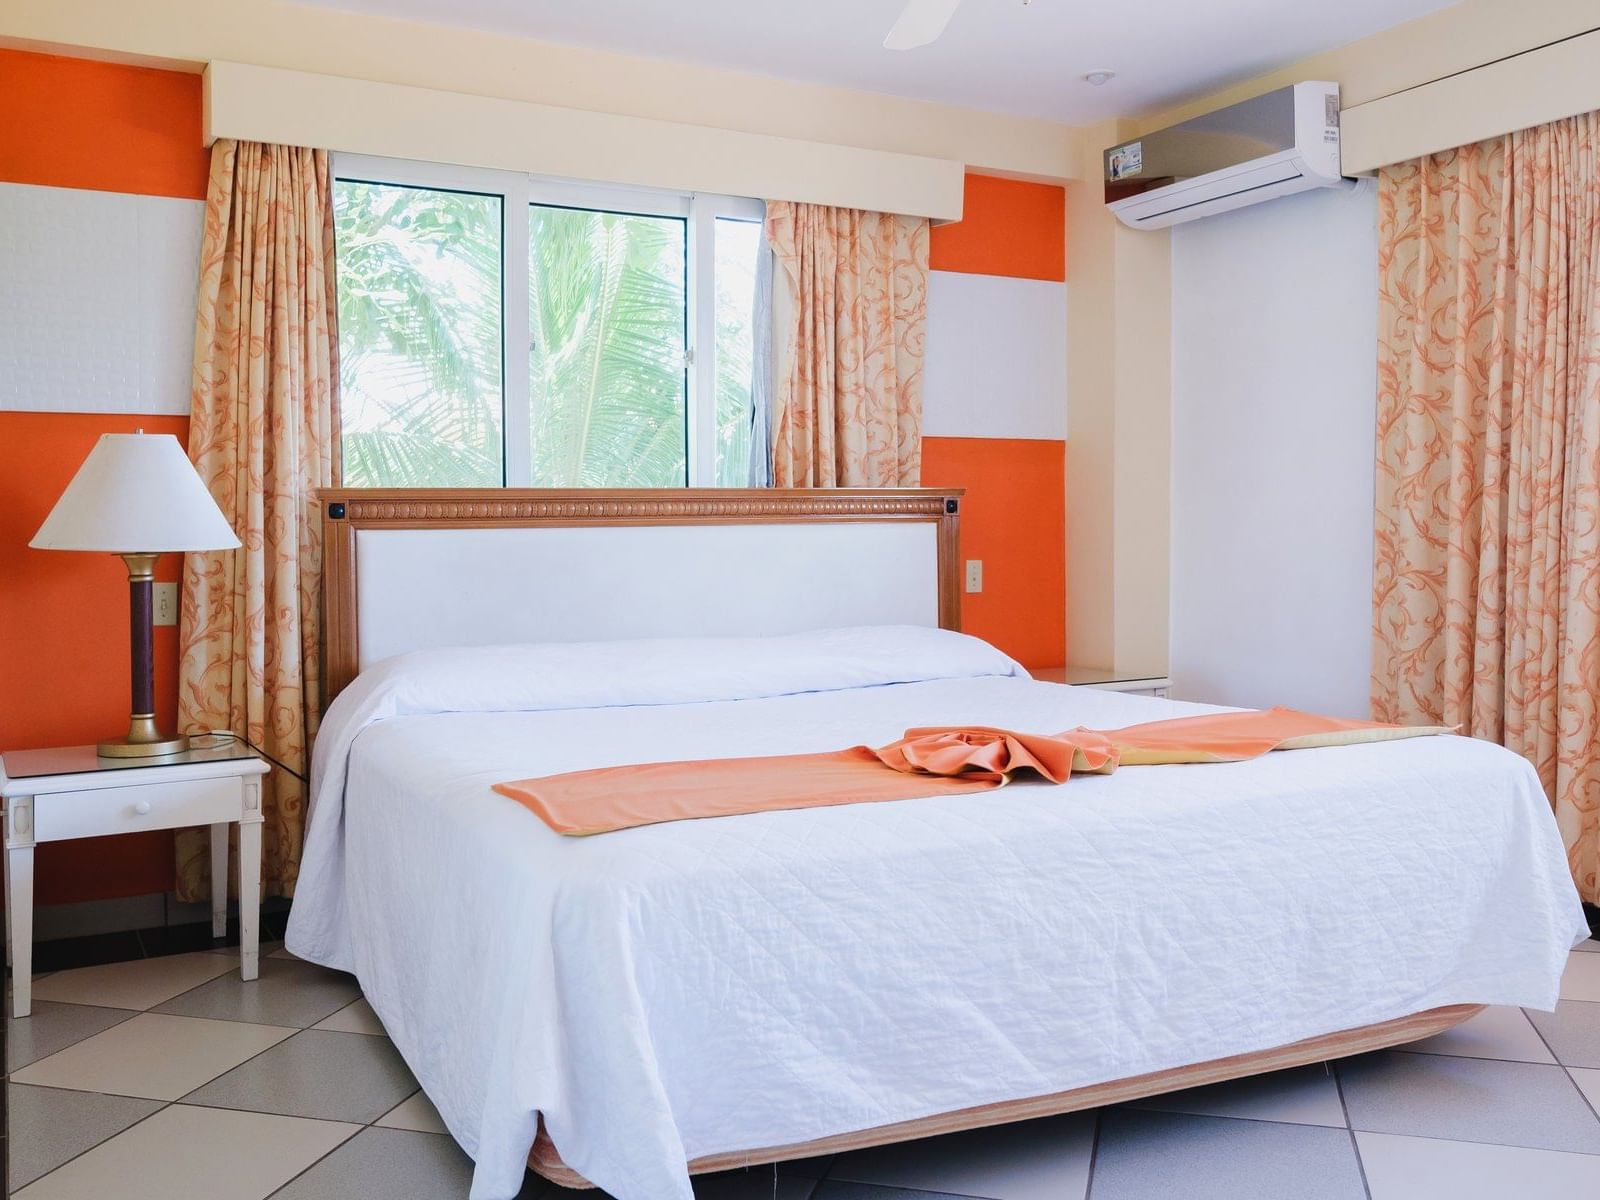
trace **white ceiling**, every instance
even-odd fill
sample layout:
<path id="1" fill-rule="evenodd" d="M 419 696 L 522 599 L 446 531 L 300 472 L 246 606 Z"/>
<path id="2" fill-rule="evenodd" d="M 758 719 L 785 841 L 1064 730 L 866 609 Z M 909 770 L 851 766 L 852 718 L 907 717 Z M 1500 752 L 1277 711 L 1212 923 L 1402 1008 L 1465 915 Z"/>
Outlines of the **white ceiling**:
<path id="1" fill-rule="evenodd" d="M 1035 0 L 964 0 L 942 39 L 930 46 L 899 52 L 882 49 L 882 40 L 901 10 L 904 0 L 308 0 L 323 5 L 716 66 L 1077 123 L 1136 113 L 1210 90 L 1449 6 L 1449 0 Z M 1112 69 L 1118 76 L 1101 88 L 1090 87 L 1081 76 L 1096 69 Z"/>

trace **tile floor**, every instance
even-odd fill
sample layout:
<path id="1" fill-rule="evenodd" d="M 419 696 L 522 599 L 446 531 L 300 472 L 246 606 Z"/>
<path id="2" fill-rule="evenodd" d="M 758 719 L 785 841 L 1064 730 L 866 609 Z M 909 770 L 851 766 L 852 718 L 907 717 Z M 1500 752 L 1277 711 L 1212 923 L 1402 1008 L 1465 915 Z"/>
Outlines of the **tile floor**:
<path id="1" fill-rule="evenodd" d="M 1342 1200 L 1595 1200 L 1600 1190 L 1600 943 L 1589 941 L 1572 954 L 1555 1014 L 1492 1008 L 1452 1032 L 1403 1048 L 1085 1113 L 697 1180 L 701 1200 Z M 31 1200 L 171 1200 L 175 1197 L 239 1200 L 453 1200 L 467 1195 L 470 1168 L 350 978 L 298 961 L 280 949 L 265 957 L 259 983 L 239 983 L 235 955 L 224 948 L 62 970 L 37 978 L 33 1016 L 9 1022 L 11 1194 Z M 521 1200 L 586 1197 L 529 1178 Z"/>

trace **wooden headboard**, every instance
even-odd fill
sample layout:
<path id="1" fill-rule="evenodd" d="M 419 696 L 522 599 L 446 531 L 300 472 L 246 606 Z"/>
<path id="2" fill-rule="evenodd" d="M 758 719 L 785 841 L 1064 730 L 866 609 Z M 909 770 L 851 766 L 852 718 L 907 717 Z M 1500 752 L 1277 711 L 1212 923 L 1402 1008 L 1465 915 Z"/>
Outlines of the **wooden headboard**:
<path id="1" fill-rule="evenodd" d="M 437 646 L 682 635 L 782 633 L 831 624 L 922 623 L 960 629 L 958 538 L 961 489 L 626 489 L 323 489 L 319 494 L 323 512 L 326 699 L 335 696 L 365 665 L 394 653 Z"/>

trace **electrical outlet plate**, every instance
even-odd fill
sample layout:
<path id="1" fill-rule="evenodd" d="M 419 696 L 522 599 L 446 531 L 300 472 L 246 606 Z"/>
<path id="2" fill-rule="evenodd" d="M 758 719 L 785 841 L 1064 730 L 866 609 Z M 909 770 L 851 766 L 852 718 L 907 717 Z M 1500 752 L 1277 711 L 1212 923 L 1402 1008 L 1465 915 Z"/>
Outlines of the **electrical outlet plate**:
<path id="1" fill-rule="evenodd" d="M 980 593 L 983 587 L 982 560 L 966 560 L 965 567 L 965 592 L 970 593 Z"/>
<path id="2" fill-rule="evenodd" d="M 174 582 L 158 582 L 153 585 L 153 606 L 154 612 L 153 623 L 157 626 L 175 626 L 178 622 L 178 584 Z"/>

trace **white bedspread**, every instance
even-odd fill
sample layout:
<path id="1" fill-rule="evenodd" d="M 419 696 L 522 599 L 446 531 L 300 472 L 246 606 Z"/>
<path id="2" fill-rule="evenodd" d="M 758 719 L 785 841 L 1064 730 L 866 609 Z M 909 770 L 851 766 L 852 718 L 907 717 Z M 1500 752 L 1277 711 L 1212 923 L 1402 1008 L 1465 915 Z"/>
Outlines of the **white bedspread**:
<path id="1" fill-rule="evenodd" d="M 983 642 L 937 631 L 894 628 L 763 639 L 428 651 L 366 671 L 333 705 L 318 739 L 310 832 L 287 936 L 291 951 L 352 972 L 456 1138 L 477 1161 L 473 1198 L 514 1196 L 540 1113 L 566 1163 L 622 1200 L 691 1200 L 685 1160 L 710 1153 L 789 1143 L 1256 1050 L 1457 1002 L 1553 1007 L 1566 952 L 1585 929 L 1549 807 L 1530 766 L 1510 751 L 1453 736 L 1275 754 L 1241 764 L 1136 768 L 978 795 L 680 822 L 580 839 L 560 838 L 491 783 L 619 762 L 819 751 L 892 740 L 908 726 L 969 722 L 1040 731 L 1113 726 L 1203 711 L 1200 706 L 1034 682 Z"/>

